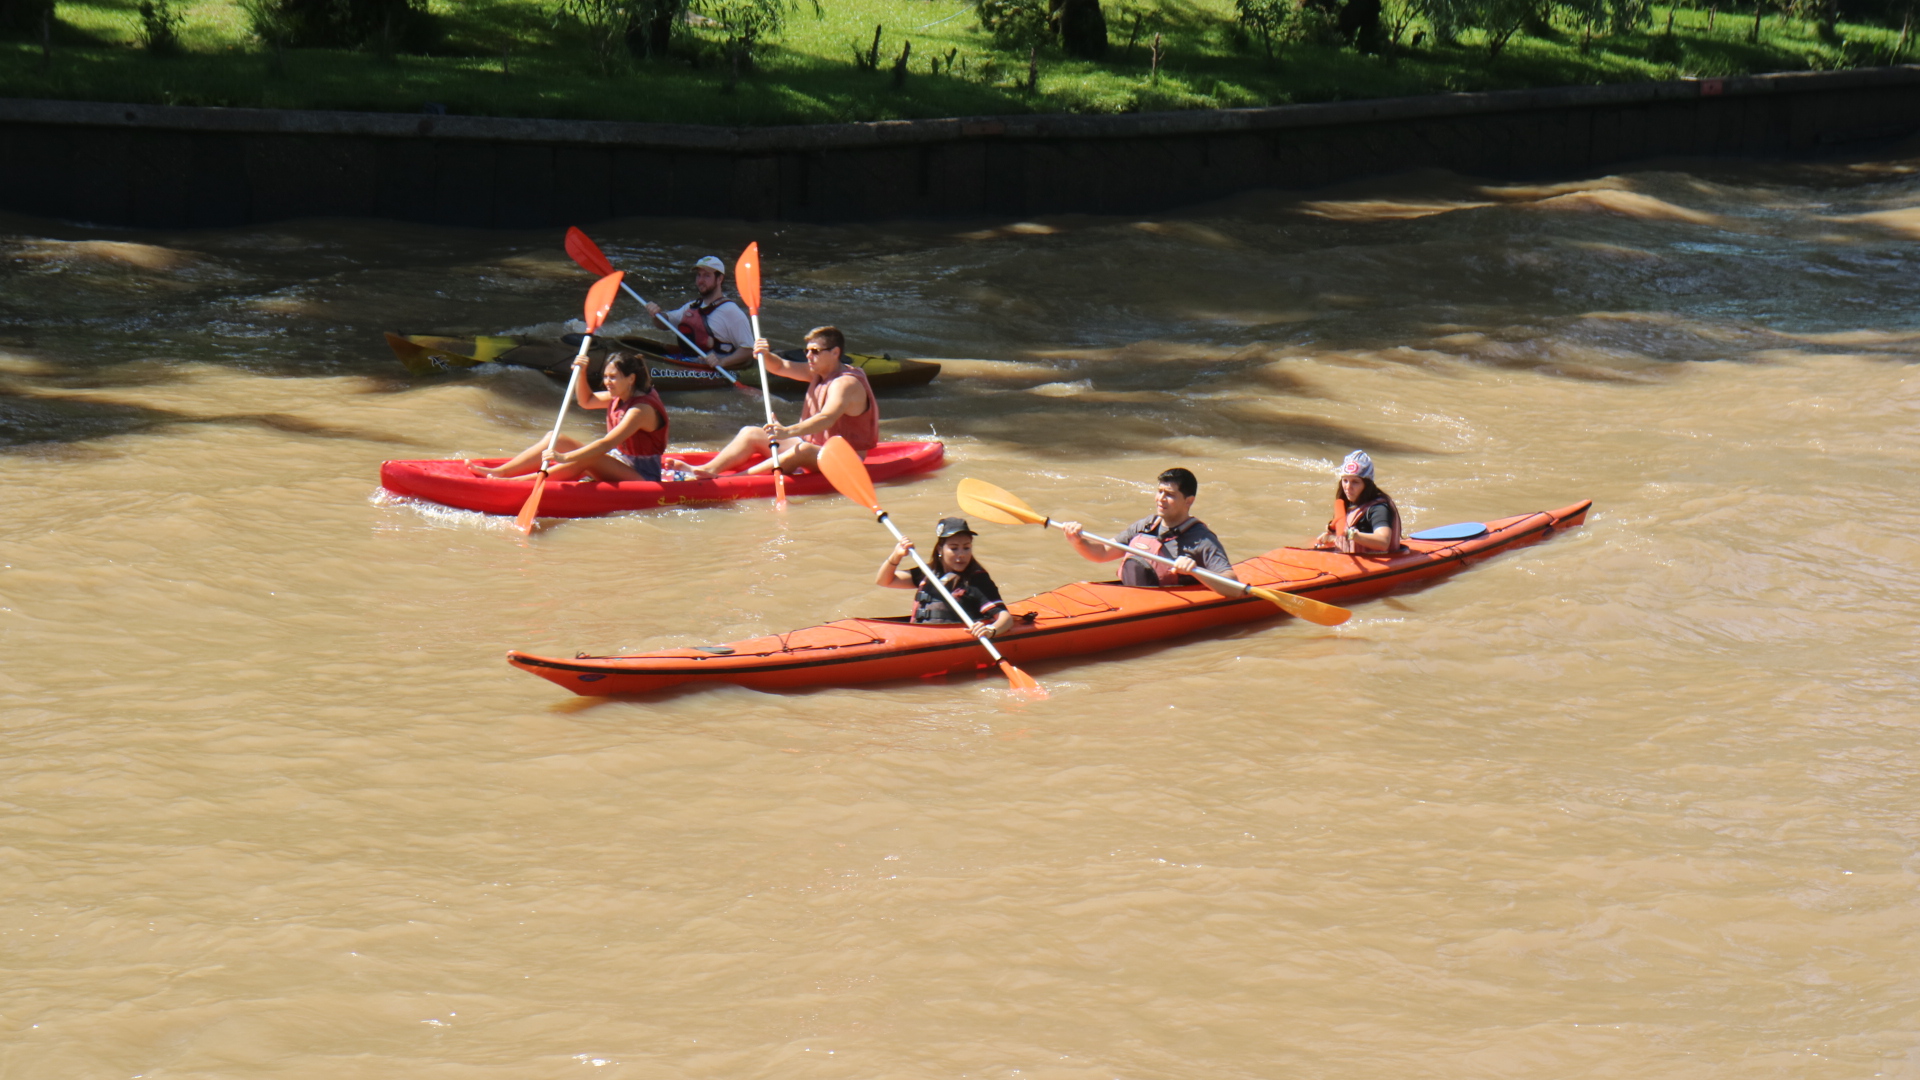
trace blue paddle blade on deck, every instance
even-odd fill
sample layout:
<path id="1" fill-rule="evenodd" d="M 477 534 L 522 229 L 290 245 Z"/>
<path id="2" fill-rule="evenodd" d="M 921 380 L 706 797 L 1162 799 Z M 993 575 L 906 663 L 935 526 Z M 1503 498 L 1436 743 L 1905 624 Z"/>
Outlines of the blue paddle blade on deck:
<path id="1" fill-rule="evenodd" d="M 1409 535 L 1409 539 L 1428 541 L 1460 540 L 1474 538 L 1485 534 L 1488 530 L 1484 524 L 1475 522 L 1466 522 L 1429 529 Z"/>

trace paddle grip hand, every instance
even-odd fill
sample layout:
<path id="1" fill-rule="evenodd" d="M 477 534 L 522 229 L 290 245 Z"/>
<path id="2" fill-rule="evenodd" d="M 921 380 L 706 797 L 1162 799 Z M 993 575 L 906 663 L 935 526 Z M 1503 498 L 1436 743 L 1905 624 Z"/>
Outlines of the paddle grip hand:
<path id="1" fill-rule="evenodd" d="M 1135 557 L 1169 566 L 1181 573 L 1214 583 L 1243 595 L 1249 595 L 1251 587 L 1240 581 L 1199 568 L 1190 555 L 1174 559 L 1123 545 L 1111 539 L 1083 532 L 1077 523 L 1068 523 L 1062 526 L 1063 533 L 1072 526 L 1069 536 L 1078 536 L 1084 541 L 1091 541 L 1125 553 L 1129 557 Z"/>

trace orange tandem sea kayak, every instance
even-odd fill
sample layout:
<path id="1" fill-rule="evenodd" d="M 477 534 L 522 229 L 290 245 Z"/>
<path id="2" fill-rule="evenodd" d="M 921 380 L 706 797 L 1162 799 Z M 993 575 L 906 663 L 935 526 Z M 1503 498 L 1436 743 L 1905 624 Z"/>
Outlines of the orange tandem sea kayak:
<path id="1" fill-rule="evenodd" d="M 591 479 L 548 484 L 540 504 L 540 516 L 567 518 L 588 517 L 661 506 L 773 497 L 776 488 L 771 474 L 750 476 L 735 472 L 707 480 L 668 482 L 608 482 Z M 388 492 L 457 508 L 510 516 L 518 513 L 531 491 L 533 476 L 491 480 L 471 475 L 462 459 L 386 461 L 381 466 L 381 484 Z M 939 441 L 879 443 L 865 458 L 869 472 L 877 481 L 933 469 L 942 463 L 944 447 Z M 834 490 L 823 476 L 813 471 L 787 477 L 789 495 L 821 494 Z M 668 456 L 697 465 L 712 459 L 712 452 L 674 450 Z M 503 463 L 505 458 L 475 459 L 479 464 L 491 466 Z"/>
<path id="2" fill-rule="evenodd" d="M 691 682 L 722 682 L 771 691 L 965 673 L 994 666 L 978 642 L 960 627 L 913 625 L 904 618 L 846 619 L 788 633 L 725 644 L 625 656 L 584 656 L 567 660 L 509 651 L 507 662 L 583 696 L 648 693 Z M 1215 627 L 1276 617 L 1281 613 L 1271 603 L 1253 598 L 1223 598 L 1206 588 L 1134 588 L 1109 581 L 1073 584 L 1009 605 L 1016 614 L 1036 616 L 1030 627 L 995 639 L 1001 651 L 1015 665 L 1163 640 Z M 1592 501 L 1585 500 L 1559 510 L 1522 515 L 1484 523 L 1484 527 L 1435 530 L 1442 539 L 1408 538 L 1408 551 L 1387 559 L 1284 547 L 1234 565 L 1240 581 L 1340 604 L 1451 573 L 1473 562 L 1582 523 Z"/>

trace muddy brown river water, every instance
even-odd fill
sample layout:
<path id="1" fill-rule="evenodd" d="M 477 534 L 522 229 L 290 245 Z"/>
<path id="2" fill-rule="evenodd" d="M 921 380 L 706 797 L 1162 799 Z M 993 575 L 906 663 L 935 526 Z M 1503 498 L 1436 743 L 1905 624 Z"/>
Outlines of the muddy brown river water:
<path id="1" fill-rule="evenodd" d="M 1902 160 L 1811 166 L 1677 166 L 1542 186 L 1486 186 L 1442 174 L 1300 196 L 1258 195 L 1159 217 L 836 228 L 629 220 L 590 229 L 644 288 L 675 297 L 691 258 L 761 241 L 774 337 L 835 321 L 858 349 L 957 359 L 934 385 L 883 401 L 886 432 L 946 439 L 947 469 L 882 491 L 897 521 L 924 535 L 967 475 L 1008 487 L 1049 512 L 1115 528 L 1144 513 L 1153 474 L 1182 463 L 1201 476 L 1198 510 L 1239 558 L 1317 533 L 1342 453 L 1366 447 L 1415 528 L 1596 501 L 1587 525 L 1424 588 L 1364 603 L 1335 630 L 1286 619 L 1032 669 L 1052 699 L 1012 703 L 997 676 L 774 695 L 726 687 L 644 700 L 578 699 L 501 661 L 510 646 L 559 655 L 729 640 L 852 615 L 904 613 L 907 595 L 869 586 L 890 541 L 863 510 L 832 496 L 559 522 L 524 540 L 505 521 L 381 499 L 382 459 L 490 454 L 527 444 L 550 422 L 559 387 L 521 369 L 412 380 L 383 349 L 380 330 L 557 332 L 585 289 L 558 236 L 320 220 L 227 232 L 139 233 L 0 219 L 0 843 L 0 1076 L 15 1078 L 767 1077 L 896 1078 L 1920 1077 L 1920 730 L 1916 647 L 1920 177 Z M 1099 574 L 1049 533 L 984 525 L 977 551 L 1011 595 Z M 758 408 L 711 392 L 673 401 L 676 441 L 712 447 Z"/>

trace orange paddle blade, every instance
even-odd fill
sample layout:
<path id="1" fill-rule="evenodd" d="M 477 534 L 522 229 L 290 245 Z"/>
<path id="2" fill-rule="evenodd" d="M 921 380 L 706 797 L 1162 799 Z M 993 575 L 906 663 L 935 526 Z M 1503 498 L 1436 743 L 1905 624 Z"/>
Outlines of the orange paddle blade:
<path id="1" fill-rule="evenodd" d="M 598 277 L 603 277 L 614 272 L 613 268 L 599 247 L 582 231 L 576 227 L 570 227 L 566 234 L 564 245 L 568 254 L 581 268 Z"/>
<path id="2" fill-rule="evenodd" d="M 1046 690 L 1031 676 L 1003 659 L 999 665 L 1009 681 L 1010 690 L 1031 700 L 1045 700 L 1049 696 Z"/>
<path id="3" fill-rule="evenodd" d="M 782 511 L 787 508 L 786 475 L 784 471 L 776 470 L 775 475 L 775 508 Z"/>
<path id="4" fill-rule="evenodd" d="M 835 435 L 819 452 L 817 463 L 819 470 L 841 494 L 877 513 L 880 507 L 872 480 L 858 454 L 844 438 Z"/>
<path id="5" fill-rule="evenodd" d="M 761 276 L 760 257 L 756 241 L 749 244 L 735 264 L 735 284 L 741 298 L 750 314 L 758 315 L 761 301 Z"/>
<path id="6" fill-rule="evenodd" d="M 543 470 L 536 477 L 532 491 L 516 517 L 516 524 L 522 533 L 529 535 L 533 529 L 535 519 L 547 479 L 547 475 Z"/>
<path id="7" fill-rule="evenodd" d="M 602 277 L 590 287 L 584 305 L 584 314 L 588 335 L 597 332 L 606 319 L 617 296 L 624 274 L 616 271 Z"/>

